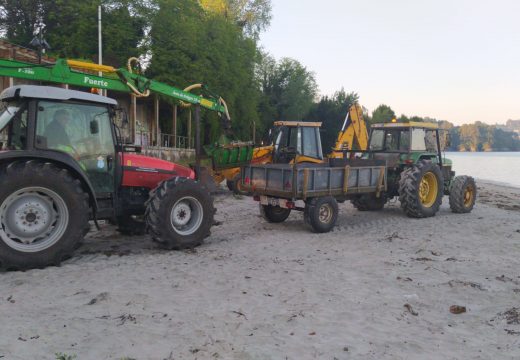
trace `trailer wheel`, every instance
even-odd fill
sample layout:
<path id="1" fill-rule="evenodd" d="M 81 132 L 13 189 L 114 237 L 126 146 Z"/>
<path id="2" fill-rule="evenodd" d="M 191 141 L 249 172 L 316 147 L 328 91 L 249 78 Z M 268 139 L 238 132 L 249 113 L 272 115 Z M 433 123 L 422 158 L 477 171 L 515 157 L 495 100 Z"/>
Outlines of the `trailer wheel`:
<path id="1" fill-rule="evenodd" d="M 375 211 L 382 210 L 386 203 L 387 199 L 383 194 L 378 198 L 373 194 L 363 194 L 358 197 L 351 200 L 352 205 L 359 211 Z"/>
<path id="2" fill-rule="evenodd" d="M 187 178 L 177 177 L 161 182 L 155 190 L 150 193 L 150 197 L 146 204 L 145 218 L 148 229 L 154 239 L 169 249 L 179 249 L 192 248 L 201 244 L 206 237 L 210 235 L 210 229 L 213 223 L 213 218 L 215 211 L 212 198 L 207 189 L 198 182 Z"/>
<path id="3" fill-rule="evenodd" d="M 335 225 L 338 215 L 338 205 L 336 199 L 333 197 L 328 196 L 326 197 L 314 198 L 307 202 L 304 212 L 304 221 L 310 225 L 314 232 L 319 233 L 325 233 L 330 231 Z"/>
<path id="4" fill-rule="evenodd" d="M 277 206 L 268 205 L 264 205 L 260 204 L 259 207 L 260 213 L 265 220 L 271 223 L 280 223 L 285 221 L 291 213 L 291 209 L 288 209 Z"/>
<path id="5" fill-rule="evenodd" d="M 467 213 L 471 212 L 474 206 L 476 198 L 477 193 L 477 189 L 475 181 L 472 177 L 468 176 L 458 176 L 454 178 L 451 188 L 449 198 L 449 202 L 452 212 L 457 213 Z"/>
<path id="6" fill-rule="evenodd" d="M 89 229 L 88 219 L 89 215 L 88 194 L 84 192 L 80 181 L 71 175 L 69 171 L 53 164 L 40 161 L 30 160 L 14 162 L 0 168 L 0 270 L 39 268 L 51 265 L 59 265 L 61 261 L 71 256 Z"/>
<path id="7" fill-rule="evenodd" d="M 438 211 L 442 201 L 443 193 L 443 177 L 438 165 L 428 160 L 421 160 L 415 166 L 408 168 L 401 173 L 399 184 L 399 198 L 402 208 L 409 217 L 422 218 L 434 216 Z"/>

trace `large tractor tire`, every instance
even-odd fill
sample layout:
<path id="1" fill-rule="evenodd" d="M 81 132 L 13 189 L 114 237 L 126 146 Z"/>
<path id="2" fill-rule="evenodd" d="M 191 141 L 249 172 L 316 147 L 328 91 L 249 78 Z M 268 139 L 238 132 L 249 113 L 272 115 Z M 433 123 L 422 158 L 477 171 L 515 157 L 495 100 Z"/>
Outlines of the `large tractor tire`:
<path id="1" fill-rule="evenodd" d="M 9 270 L 36 268 L 41 268 L 51 265 L 59 265 L 61 261 L 69 257 L 78 246 L 89 229 L 89 215 L 88 194 L 83 190 L 81 182 L 68 171 L 53 164 L 34 160 L 14 162 L 0 167 L 0 269 Z"/>
<path id="2" fill-rule="evenodd" d="M 280 223 L 285 221 L 289 216 L 291 212 L 291 209 L 288 209 L 277 206 L 268 205 L 264 205 L 260 204 L 259 207 L 260 213 L 265 220 L 271 223 Z"/>
<path id="3" fill-rule="evenodd" d="M 415 166 L 408 168 L 401 173 L 399 184 L 399 199 L 403 210 L 409 217 L 418 218 L 432 217 L 437 213 L 441 204 L 443 195 L 443 177 L 438 165 L 428 160 L 421 160 Z"/>
<path id="4" fill-rule="evenodd" d="M 477 193 L 477 189 L 475 181 L 472 177 L 468 176 L 458 176 L 453 179 L 449 197 L 449 202 L 452 212 L 457 213 L 467 213 L 471 212 L 475 204 L 476 197 Z"/>
<path id="5" fill-rule="evenodd" d="M 376 194 L 364 194 L 351 200 L 352 205 L 359 211 L 378 211 L 383 209 L 388 199 L 382 194 L 379 198 L 374 195 Z"/>
<path id="6" fill-rule="evenodd" d="M 213 200 L 208 190 L 198 182 L 184 177 L 176 177 L 161 182 L 155 190 L 150 193 L 150 197 L 146 204 L 145 218 L 148 229 L 154 239 L 167 249 L 173 249 L 177 250 L 196 247 L 202 243 L 204 239 L 210 235 L 210 229 L 213 224 L 214 213 Z"/>
<path id="7" fill-rule="evenodd" d="M 333 197 L 328 196 L 326 197 L 314 198 L 308 201 L 304 210 L 304 222 L 311 226 L 312 230 L 317 233 L 325 233 L 331 231 L 336 223 L 338 215 L 338 205 L 336 199 Z"/>

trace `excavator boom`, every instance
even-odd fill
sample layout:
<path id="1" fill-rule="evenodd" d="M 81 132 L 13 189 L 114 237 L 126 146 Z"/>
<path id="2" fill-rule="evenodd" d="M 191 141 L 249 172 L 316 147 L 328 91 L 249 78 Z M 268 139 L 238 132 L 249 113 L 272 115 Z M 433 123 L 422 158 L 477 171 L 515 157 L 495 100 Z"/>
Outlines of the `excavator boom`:
<path id="1" fill-rule="evenodd" d="M 338 134 L 336 143 L 332 150 L 332 153 L 328 156 L 335 158 L 342 158 L 345 151 L 367 150 L 368 146 L 368 133 L 366 123 L 363 117 L 363 112 L 361 106 L 356 103 L 350 107 L 341 130 Z"/>

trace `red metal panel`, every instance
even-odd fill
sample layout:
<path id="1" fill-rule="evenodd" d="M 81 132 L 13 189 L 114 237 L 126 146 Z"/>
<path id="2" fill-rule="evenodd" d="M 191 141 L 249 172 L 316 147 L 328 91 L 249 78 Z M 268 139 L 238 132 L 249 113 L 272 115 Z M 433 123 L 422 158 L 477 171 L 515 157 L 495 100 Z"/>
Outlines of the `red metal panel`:
<path id="1" fill-rule="evenodd" d="M 122 156 L 123 168 L 123 177 L 122 186 L 154 188 L 163 180 L 176 176 L 187 177 L 193 179 L 195 178 L 195 174 L 193 170 L 187 167 L 173 163 L 164 160 L 131 153 L 126 153 Z"/>

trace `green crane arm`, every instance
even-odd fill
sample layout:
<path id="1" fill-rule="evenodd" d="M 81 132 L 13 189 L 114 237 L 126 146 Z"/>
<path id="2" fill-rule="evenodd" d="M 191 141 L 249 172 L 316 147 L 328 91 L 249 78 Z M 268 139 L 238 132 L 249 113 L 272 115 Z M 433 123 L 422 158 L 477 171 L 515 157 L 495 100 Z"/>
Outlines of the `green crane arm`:
<path id="1" fill-rule="evenodd" d="M 96 88 L 129 93 L 134 93 L 141 96 L 150 92 L 158 94 L 186 103 L 198 105 L 221 114 L 229 121 L 229 116 L 225 104 L 219 97 L 206 98 L 157 81 L 152 80 L 124 68 L 115 69 L 109 66 L 99 65 L 64 59 L 58 59 L 55 64 L 51 65 L 42 64 L 38 65 L 12 60 L 0 59 L 0 76 L 26 79 L 36 81 L 51 82 L 91 88 Z M 79 68 L 92 71 L 100 71 L 110 76 L 101 76 L 94 74 L 77 71 L 72 68 Z"/>

